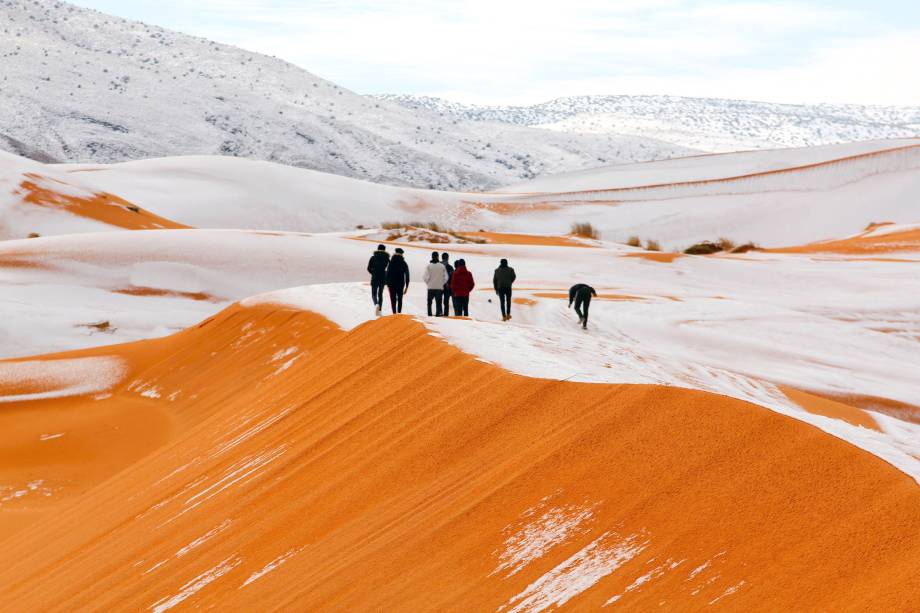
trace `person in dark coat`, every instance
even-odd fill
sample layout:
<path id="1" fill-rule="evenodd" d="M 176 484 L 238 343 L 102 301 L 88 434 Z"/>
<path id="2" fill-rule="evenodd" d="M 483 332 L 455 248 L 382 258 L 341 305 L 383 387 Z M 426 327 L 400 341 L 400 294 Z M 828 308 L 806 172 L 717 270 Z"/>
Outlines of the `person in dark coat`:
<path id="1" fill-rule="evenodd" d="M 590 304 L 592 297 L 596 297 L 597 294 L 593 287 L 585 284 L 576 284 L 569 289 L 569 309 L 574 302 L 576 312 L 579 317 L 579 322 L 585 330 L 587 327 L 588 317 Z"/>
<path id="2" fill-rule="evenodd" d="M 475 282 L 471 273 L 466 267 L 465 260 L 461 259 L 456 261 L 456 267 L 453 273 L 450 283 L 450 287 L 453 298 L 455 313 L 458 316 L 469 316 L 468 305 L 469 307 L 469 296 L 475 286 Z"/>
<path id="3" fill-rule="evenodd" d="M 449 254 L 445 252 L 441 254 L 441 262 L 444 266 L 447 272 L 448 280 L 444 285 L 443 304 L 443 315 L 446 317 L 450 315 L 450 308 L 452 292 L 451 293 L 450 281 L 455 269 L 449 262 Z"/>
<path id="4" fill-rule="evenodd" d="M 396 248 L 395 253 L 390 259 L 386 274 L 386 282 L 389 292 L 391 303 L 391 309 L 394 314 L 402 312 L 402 302 L 404 293 L 408 291 L 410 282 L 409 268 L 403 256 L 404 252 L 402 248 Z"/>
<path id="5" fill-rule="evenodd" d="M 512 286 L 516 279 L 516 274 L 513 268 L 508 265 L 507 259 L 501 259 L 499 267 L 495 270 L 493 278 L 493 285 L 496 293 L 499 297 L 503 321 L 507 321 L 511 319 Z"/>
<path id="6" fill-rule="evenodd" d="M 390 258 L 384 245 L 380 244 L 368 262 L 367 271 L 371 276 L 371 281 L 372 299 L 375 306 L 376 315 L 380 315 L 382 311 L 383 301 L 383 289 L 386 284 L 387 270 Z"/>

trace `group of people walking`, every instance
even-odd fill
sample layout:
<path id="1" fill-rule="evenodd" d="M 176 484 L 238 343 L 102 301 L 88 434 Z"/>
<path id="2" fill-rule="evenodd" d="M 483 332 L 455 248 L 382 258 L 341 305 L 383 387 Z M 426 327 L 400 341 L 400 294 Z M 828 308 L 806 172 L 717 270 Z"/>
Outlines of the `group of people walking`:
<path id="1" fill-rule="evenodd" d="M 467 269 L 465 259 L 459 259 L 451 266 L 449 253 L 433 252 L 424 272 L 423 280 L 427 288 L 427 312 L 429 316 L 450 316 L 451 304 L 456 316 L 469 316 L 469 297 L 476 285 L 472 273 Z M 409 268 L 404 257 L 404 250 L 398 246 L 390 257 L 385 245 L 380 244 L 369 260 L 367 270 L 371 277 L 372 299 L 378 316 L 382 314 L 384 286 L 388 289 L 392 313 L 401 313 L 403 297 L 409 288 L 410 280 Z M 507 259 L 502 259 L 493 274 L 493 288 L 498 297 L 503 321 L 511 320 L 512 290 L 516 277 L 515 270 L 509 266 Z M 594 289 L 584 284 L 577 284 L 569 290 L 569 308 L 574 303 L 580 324 L 586 329 L 591 298 L 597 295 Z"/>
<path id="2" fill-rule="evenodd" d="M 452 304 L 456 315 L 461 316 L 469 316 L 469 297 L 476 285 L 472 273 L 467 269 L 465 260 L 459 259 L 451 266 L 449 254 L 433 252 L 422 278 L 427 288 L 427 305 L 428 315 L 441 316 L 449 316 Z M 368 262 L 367 270 L 371 277 L 372 298 L 377 315 L 381 315 L 383 307 L 383 290 L 385 286 L 388 290 L 392 313 L 401 313 L 403 297 L 409 288 L 410 280 L 409 269 L 404 257 L 404 249 L 397 247 L 392 257 L 387 253 L 385 245 L 380 244 Z"/>

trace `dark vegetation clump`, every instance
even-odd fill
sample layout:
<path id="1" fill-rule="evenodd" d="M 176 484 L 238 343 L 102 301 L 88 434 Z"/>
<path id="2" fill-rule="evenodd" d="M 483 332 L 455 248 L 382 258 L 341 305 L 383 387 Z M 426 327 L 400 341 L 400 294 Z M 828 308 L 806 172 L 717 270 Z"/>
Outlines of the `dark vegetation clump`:
<path id="1" fill-rule="evenodd" d="M 571 234 L 575 236 L 592 239 L 598 239 L 600 235 L 597 229 L 596 230 L 590 222 L 577 222 L 572 224 L 571 229 Z"/>

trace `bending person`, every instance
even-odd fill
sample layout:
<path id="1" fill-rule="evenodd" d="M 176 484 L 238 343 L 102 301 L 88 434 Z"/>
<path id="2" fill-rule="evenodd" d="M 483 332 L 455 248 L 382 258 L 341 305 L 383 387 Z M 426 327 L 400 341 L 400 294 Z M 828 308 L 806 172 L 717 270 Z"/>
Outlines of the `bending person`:
<path id="1" fill-rule="evenodd" d="M 516 274 L 513 268 L 508 265 L 507 259 L 500 259 L 500 266 L 494 271 L 493 282 L 494 289 L 499 298 L 503 321 L 507 321 L 511 319 L 512 286 L 516 279 Z"/>
<path id="2" fill-rule="evenodd" d="M 386 277 L 386 283 L 388 287 L 391 303 L 391 309 L 394 314 L 401 313 L 403 297 L 404 293 L 408 291 L 410 281 L 409 268 L 403 256 L 404 252 L 402 248 L 396 248 L 395 253 L 390 260 L 387 268 Z"/>
<path id="3" fill-rule="evenodd" d="M 574 300 L 575 311 L 579 317 L 579 322 L 585 330 L 587 327 L 590 303 L 592 298 L 598 296 L 593 287 L 586 284 L 576 284 L 569 289 L 569 308 L 571 308 Z"/>

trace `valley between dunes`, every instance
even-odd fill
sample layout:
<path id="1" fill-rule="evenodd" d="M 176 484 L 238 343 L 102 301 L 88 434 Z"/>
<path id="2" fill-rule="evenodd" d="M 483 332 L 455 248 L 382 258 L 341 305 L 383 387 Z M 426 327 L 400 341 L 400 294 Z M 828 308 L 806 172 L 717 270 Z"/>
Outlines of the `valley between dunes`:
<path id="1" fill-rule="evenodd" d="M 920 491 L 912 479 L 880 460 L 806 424 L 744 402 L 704 392 L 650 385 L 610 385 L 564 382 L 520 377 L 461 353 L 406 315 L 369 322 L 347 333 L 318 315 L 279 306 L 232 307 L 200 325 L 167 338 L 48 356 L 46 360 L 118 359 L 129 372 L 112 392 L 22 404 L 3 414 L 5 432 L 14 421 L 23 441 L 6 458 L 44 475 L 48 488 L 79 458 L 80 479 L 29 520 L 0 508 L 5 563 L 0 575 L 3 610 L 166 610 L 175 606 L 233 606 L 251 610 L 543 610 L 557 606 L 698 609 L 711 604 L 740 609 L 907 610 L 920 596 L 915 562 L 920 554 Z M 67 437 L 40 443 L 36 435 L 60 424 L 61 413 L 73 420 Z"/>

